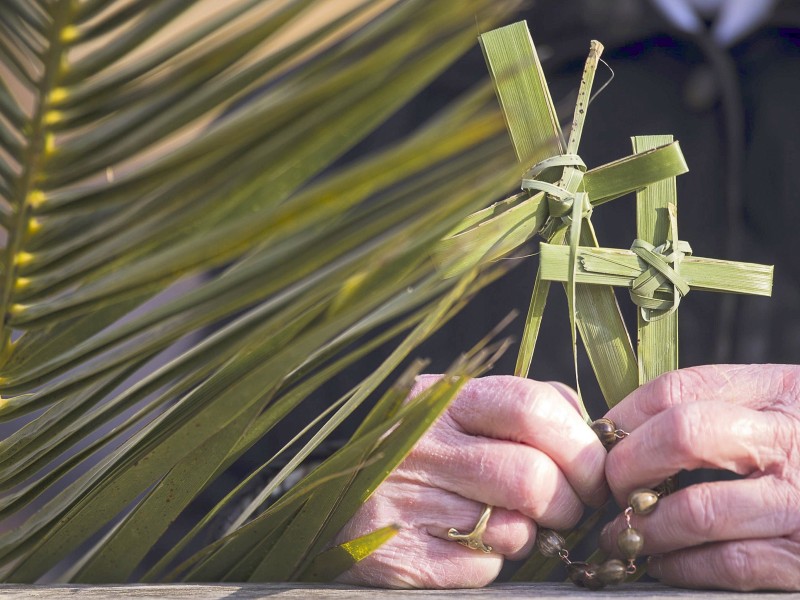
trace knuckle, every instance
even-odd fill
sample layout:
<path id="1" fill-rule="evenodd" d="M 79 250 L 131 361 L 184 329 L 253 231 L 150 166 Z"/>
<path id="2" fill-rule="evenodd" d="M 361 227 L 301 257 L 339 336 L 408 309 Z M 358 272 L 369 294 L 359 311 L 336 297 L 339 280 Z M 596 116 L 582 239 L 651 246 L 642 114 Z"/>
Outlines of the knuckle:
<path id="1" fill-rule="evenodd" d="M 513 423 L 526 429 L 530 427 L 535 420 L 536 405 L 537 403 L 534 395 L 528 392 L 524 396 L 520 397 L 520 401 L 511 403 L 508 407 L 508 417 Z"/>
<path id="2" fill-rule="evenodd" d="M 666 373 L 658 378 L 653 383 L 652 395 L 653 413 L 663 412 L 681 403 L 686 385 L 686 379 L 687 375 L 685 370 L 679 370 Z"/>
<path id="3" fill-rule="evenodd" d="M 509 495 L 512 503 L 511 507 L 534 520 L 541 525 L 558 529 L 573 527 L 579 520 L 583 512 L 583 506 L 566 481 L 562 480 L 555 465 L 545 460 L 537 460 L 522 468 L 525 476 L 521 478 Z"/>
<path id="4" fill-rule="evenodd" d="M 705 540 L 711 540 L 720 526 L 725 526 L 719 522 L 721 516 L 715 507 L 713 496 L 709 487 L 701 484 L 684 489 L 682 512 L 685 516 L 692 531 Z"/>
<path id="5" fill-rule="evenodd" d="M 669 428 L 673 455 L 679 460 L 689 461 L 699 458 L 699 450 L 703 446 L 697 442 L 703 439 L 704 420 L 698 407 L 694 405 L 684 405 L 675 407 L 668 412 L 666 416 L 668 420 L 666 424 Z M 685 469 L 692 465 L 684 464 Z"/>
<path id="6" fill-rule="evenodd" d="M 519 401 L 512 403 L 510 417 L 515 419 L 522 423 L 527 423 L 533 420 L 546 404 L 544 396 L 547 396 L 547 386 L 531 380 L 516 378 L 509 378 L 506 384 L 508 393 Z"/>
<path id="7" fill-rule="evenodd" d="M 561 401 L 561 396 L 557 390 L 550 384 L 524 378 L 511 377 L 509 385 L 513 390 L 514 394 L 521 400 L 520 404 L 527 407 L 529 412 L 534 412 L 550 405 L 551 402 Z"/>
<path id="8" fill-rule="evenodd" d="M 717 387 L 714 381 L 715 374 L 713 370 L 702 367 L 690 367 L 665 373 L 652 382 L 651 409 L 654 414 L 682 404 L 695 401 L 702 395 L 707 395 L 709 388 L 713 389 Z"/>

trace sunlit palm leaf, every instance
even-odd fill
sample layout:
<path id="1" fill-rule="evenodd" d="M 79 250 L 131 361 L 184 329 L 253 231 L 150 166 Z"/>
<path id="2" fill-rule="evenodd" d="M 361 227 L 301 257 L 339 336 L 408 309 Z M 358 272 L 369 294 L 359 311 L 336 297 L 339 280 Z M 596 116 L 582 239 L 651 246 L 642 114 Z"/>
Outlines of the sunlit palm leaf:
<path id="1" fill-rule="evenodd" d="M 120 0 L 9 0 L 0 23 L 0 223 L 6 232 L 0 303 L 3 320 L 0 419 L 14 419 L 40 409 L 0 445 L 0 514 L 23 524 L 0 535 L 0 564 L 8 581 L 34 581 L 97 534 L 104 533 L 65 576 L 80 581 L 126 580 L 179 513 L 236 459 L 326 381 L 378 343 L 369 337 L 375 327 L 397 322 L 393 333 L 415 328 L 376 374 L 355 388 L 303 452 L 307 452 L 370 395 L 416 347 L 496 273 L 477 276 L 469 264 L 444 282 L 433 259 L 440 239 L 470 213 L 483 207 L 514 180 L 499 115 L 487 107 L 488 87 L 481 88 L 396 147 L 319 176 L 328 167 L 474 43 L 476 14 L 495 24 L 516 2 L 431 3 L 421 0 L 281 1 L 236 0 L 232 2 Z M 319 577 L 321 545 L 351 514 L 447 403 L 445 396 L 377 423 L 351 442 L 368 449 L 401 419 L 400 433 L 380 442 L 386 456 L 339 454 L 336 472 L 351 471 L 347 494 L 327 507 L 327 518 L 304 532 L 311 542 L 287 572 L 263 569 L 256 551 L 243 578 L 300 576 L 308 568 Z M 292 495 L 301 505 L 257 518 L 274 539 L 287 527 L 304 529 L 302 510 L 308 500 L 301 491 Z M 204 339 L 154 371 L 152 362 L 177 341 L 200 331 Z M 180 280 L 202 273 L 187 293 L 144 304 Z M 236 562 L 230 541 L 253 528 L 246 525 L 235 530 L 214 556 Z M 460 375 L 481 370 L 474 358 Z"/>

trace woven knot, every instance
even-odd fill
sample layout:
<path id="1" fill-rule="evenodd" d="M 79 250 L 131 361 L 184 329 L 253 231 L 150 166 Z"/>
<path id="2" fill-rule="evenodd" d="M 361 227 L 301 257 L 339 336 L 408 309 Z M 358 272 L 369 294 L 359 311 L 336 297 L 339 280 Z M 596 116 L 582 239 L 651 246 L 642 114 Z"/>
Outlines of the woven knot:
<path id="1" fill-rule="evenodd" d="M 691 255 L 692 251 L 688 242 L 678 240 L 674 241 L 670 240 L 656 247 L 642 239 L 636 239 L 630 249 L 649 266 L 631 283 L 630 294 L 632 301 L 641 308 L 642 317 L 647 321 L 657 320 L 673 312 L 678 308 L 681 298 L 689 293 L 690 287 L 687 282 L 679 273 L 681 262 L 686 255 Z M 665 285 L 672 288 L 672 292 L 658 291 Z"/>
<path id="2" fill-rule="evenodd" d="M 572 211 L 576 193 L 549 181 L 561 179 L 564 167 L 573 167 L 578 171 L 581 180 L 587 166 L 577 154 L 564 154 L 545 159 L 530 168 L 522 178 L 521 189 L 528 191 L 538 191 L 545 192 L 548 202 L 549 217 L 554 218 L 559 218 L 568 226 L 572 221 Z M 581 214 L 582 218 L 590 218 L 592 213 L 592 205 L 584 194 Z M 577 183 L 576 190 L 580 183 L 573 180 L 573 184 Z M 557 173 L 553 173 L 554 169 L 558 169 Z"/>

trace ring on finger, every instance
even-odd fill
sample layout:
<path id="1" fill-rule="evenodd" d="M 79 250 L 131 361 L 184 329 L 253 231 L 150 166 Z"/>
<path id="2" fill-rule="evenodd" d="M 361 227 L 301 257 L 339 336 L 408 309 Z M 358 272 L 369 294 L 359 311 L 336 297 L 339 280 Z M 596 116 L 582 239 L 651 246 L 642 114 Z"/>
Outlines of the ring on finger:
<path id="1" fill-rule="evenodd" d="M 490 504 L 486 504 L 483 509 L 479 518 L 475 526 L 471 532 L 467 533 L 461 533 L 455 528 L 450 528 L 447 534 L 449 539 L 455 541 L 464 546 L 474 550 L 480 550 L 486 553 L 491 553 L 493 550 L 492 546 L 485 544 L 483 540 L 483 536 L 486 530 L 493 508 Z"/>

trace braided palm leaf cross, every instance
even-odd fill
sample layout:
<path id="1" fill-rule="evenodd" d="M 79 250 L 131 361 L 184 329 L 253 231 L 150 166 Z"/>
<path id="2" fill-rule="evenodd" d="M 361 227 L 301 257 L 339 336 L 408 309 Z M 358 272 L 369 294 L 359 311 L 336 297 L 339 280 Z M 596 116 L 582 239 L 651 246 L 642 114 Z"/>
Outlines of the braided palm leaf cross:
<path id="1" fill-rule="evenodd" d="M 633 302 L 639 306 L 639 375 L 641 384 L 665 372 L 678 368 L 678 320 L 677 309 L 681 299 L 692 289 L 769 296 L 772 288 L 773 266 L 693 257 L 688 243 L 677 238 L 677 197 L 674 178 L 644 188 L 637 195 L 637 237 L 630 250 L 611 249 L 578 246 L 575 267 L 575 283 L 628 287 Z M 542 278 L 549 281 L 567 281 L 571 267 L 568 247 L 543 243 L 541 247 L 540 272 Z M 671 136 L 644 136 L 634 138 L 634 148 L 640 150 L 670 141 Z"/>
<path id="2" fill-rule="evenodd" d="M 593 208 L 664 179 L 677 176 L 688 170 L 677 142 L 667 143 L 588 170 L 578 153 L 584 124 L 591 98 L 594 76 L 603 48 L 599 42 L 592 41 L 581 79 L 568 139 L 564 139 L 551 95 L 537 53 L 526 24 L 519 22 L 482 34 L 479 39 L 522 173 L 522 192 L 475 215 L 443 241 L 439 258 L 446 274 L 507 254 L 537 234 L 554 244 L 568 244 L 573 250 L 579 245 L 597 245 L 590 217 Z M 619 312 L 613 290 L 608 286 L 582 286 L 566 285 L 568 298 L 573 315 L 573 348 L 575 344 L 575 326 L 579 330 L 602 392 L 610 406 L 618 402 L 637 386 L 636 360 L 629 336 Z M 515 370 L 517 376 L 527 376 L 538 334 L 549 283 L 537 275 Z"/>
<path id="3" fill-rule="evenodd" d="M 448 240 L 450 255 L 473 256 L 480 252 L 498 256 L 537 232 L 551 243 L 542 245 L 539 268 L 515 374 L 527 376 L 550 282 L 559 280 L 567 284 L 575 351 L 575 329 L 577 325 L 608 406 L 616 404 L 634 388 L 664 372 L 678 368 L 678 340 L 677 309 L 682 297 L 692 289 L 771 295 L 772 267 L 694 258 L 688 244 L 678 239 L 676 177 L 688 170 L 677 143 L 671 136 L 646 136 L 634 138 L 633 155 L 589 171 L 577 153 L 590 100 L 593 78 L 603 47 L 593 40 L 583 73 L 568 141 L 564 141 L 545 77 L 526 23 L 520 22 L 480 35 L 480 41 L 518 160 L 523 167 L 522 194 L 484 212 Z M 633 191 L 637 191 L 637 239 L 630 250 L 609 250 L 599 247 L 590 219 L 592 208 Z M 639 306 L 638 351 L 634 352 L 611 286 L 628 286 L 633 300 Z"/>

